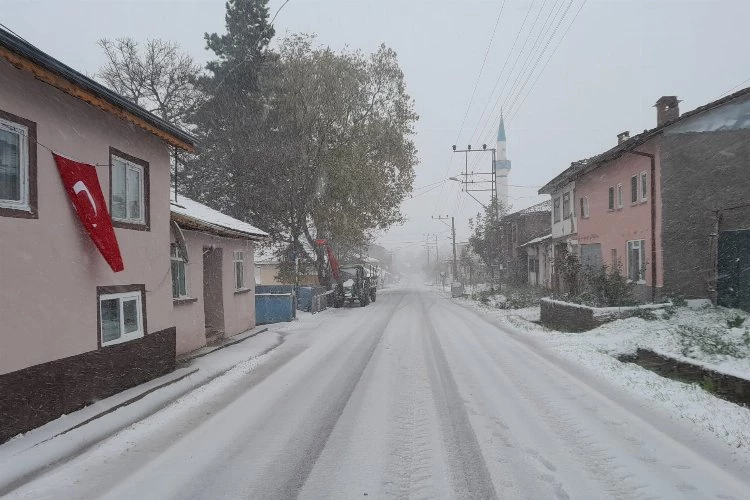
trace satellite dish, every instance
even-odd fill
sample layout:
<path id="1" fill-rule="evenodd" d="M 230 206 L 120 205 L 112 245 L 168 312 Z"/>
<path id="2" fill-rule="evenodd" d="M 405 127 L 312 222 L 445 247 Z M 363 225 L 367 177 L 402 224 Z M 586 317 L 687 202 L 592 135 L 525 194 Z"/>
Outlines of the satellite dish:
<path id="1" fill-rule="evenodd" d="M 185 262 L 189 262 L 188 253 L 186 242 L 183 234 L 181 229 L 177 223 L 173 220 L 170 221 L 171 230 L 172 234 L 179 249 L 182 257 Z"/>

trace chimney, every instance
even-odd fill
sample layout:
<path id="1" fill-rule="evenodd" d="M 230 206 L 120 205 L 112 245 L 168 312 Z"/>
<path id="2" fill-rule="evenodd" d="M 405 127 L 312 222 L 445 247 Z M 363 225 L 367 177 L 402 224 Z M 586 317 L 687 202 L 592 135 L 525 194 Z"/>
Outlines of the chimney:
<path id="1" fill-rule="evenodd" d="M 626 141 L 630 138 L 629 131 L 625 131 L 617 135 L 618 143 L 619 144 L 620 144 Z"/>
<path id="2" fill-rule="evenodd" d="M 657 126 L 661 126 L 678 118 L 679 118 L 679 101 L 676 96 L 663 96 L 656 102 L 655 106 L 657 109 Z"/>

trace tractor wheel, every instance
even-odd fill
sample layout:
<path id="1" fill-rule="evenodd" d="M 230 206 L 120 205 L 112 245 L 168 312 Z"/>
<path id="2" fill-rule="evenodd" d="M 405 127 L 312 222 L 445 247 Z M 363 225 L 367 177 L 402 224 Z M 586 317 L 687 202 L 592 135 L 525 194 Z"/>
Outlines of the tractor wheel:
<path id="1" fill-rule="evenodd" d="M 375 302 L 376 300 L 376 290 L 377 289 L 373 288 L 370 293 L 370 298 L 371 302 Z"/>
<path id="2" fill-rule="evenodd" d="M 367 306 L 369 304 L 370 300 L 369 294 L 368 294 L 363 291 L 362 294 L 360 301 L 360 306 L 363 307 Z"/>

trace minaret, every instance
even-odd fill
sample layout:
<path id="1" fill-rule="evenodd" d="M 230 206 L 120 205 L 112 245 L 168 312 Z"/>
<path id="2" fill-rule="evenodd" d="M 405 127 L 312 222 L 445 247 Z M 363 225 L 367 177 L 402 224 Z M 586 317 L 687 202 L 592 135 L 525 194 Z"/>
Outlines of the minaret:
<path id="1" fill-rule="evenodd" d="M 501 117 L 497 135 L 495 172 L 496 176 L 496 195 L 500 206 L 508 208 L 509 204 L 508 197 L 508 178 L 511 168 L 511 163 L 506 156 L 506 138 L 503 115 L 501 109 Z"/>

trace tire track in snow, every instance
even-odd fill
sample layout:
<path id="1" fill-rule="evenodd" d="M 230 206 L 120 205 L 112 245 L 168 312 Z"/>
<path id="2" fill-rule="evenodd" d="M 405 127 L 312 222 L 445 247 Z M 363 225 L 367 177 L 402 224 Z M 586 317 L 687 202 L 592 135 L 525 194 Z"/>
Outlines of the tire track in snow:
<path id="1" fill-rule="evenodd" d="M 486 499 L 497 498 L 497 494 L 476 436 L 471 424 L 451 370 L 436 334 L 429 310 L 425 305 L 423 296 L 420 294 L 419 304 L 426 330 L 422 337 L 428 358 L 427 365 L 433 397 L 437 408 L 443 434 L 445 440 L 455 498 L 479 498 Z"/>
<path id="2" fill-rule="evenodd" d="M 304 486 L 335 427 L 383 337 L 385 330 L 394 318 L 394 313 L 399 307 L 407 295 L 403 293 L 387 314 L 381 314 L 371 328 L 370 338 L 363 342 L 365 349 L 357 348 L 350 357 L 350 362 L 343 365 L 335 378 L 339 387 L 334 387 L 335 399 L 326 403 L 326 407 L 316 416 L 312 426 L 298 429 L 290 441 L 290 445 L 299 447 L 293 455 L 282 455 L 271 463 L 262 476 L 263 480 L 247 493 L 249 498 L 296 498 Z"/>
<path id="3" fill-rule="evenodd" d="M 395 371 L 399 382 L 394 400 L 391 404 L 392 411 L 393 427 L 389 440 L 391 452 L 383 481 L 385 493 L 390 497 L 402 499 L 425 499 L 437 497 L 432 459 L 444 451 L 433 446 L 431 429 L 435 424 L 434 408 L 431 404 L 429 382 L 425 361 L 425 352 L 420 338 L 422 334 L 418 323 L 408 331 L 397 333 L 396 338 L 399 357 Z"/>

